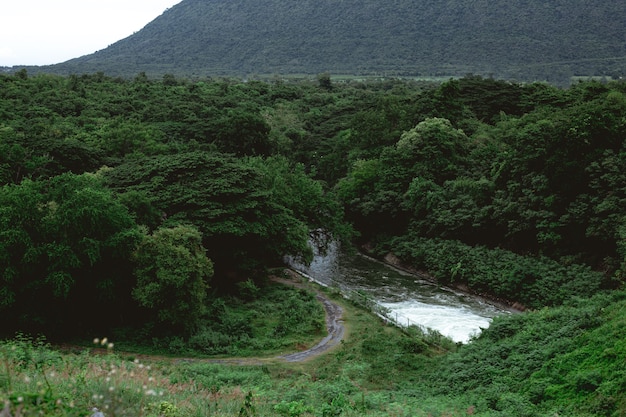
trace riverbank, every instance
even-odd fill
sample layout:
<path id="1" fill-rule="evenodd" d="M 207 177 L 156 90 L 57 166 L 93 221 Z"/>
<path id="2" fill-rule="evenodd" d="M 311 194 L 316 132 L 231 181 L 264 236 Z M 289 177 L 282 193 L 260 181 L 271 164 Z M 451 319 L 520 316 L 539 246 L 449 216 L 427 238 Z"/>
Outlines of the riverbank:
<path id="1" fill-rule="evenodd" d="M 366 243 L 360 246 L 360 254 L 376 261 L 381 262 L 389 266 L 405 273 L 411 274 L 422 280 L 438 285 L 441 285 L 436 278 L 431 275 L 426 271 L 420 270 L 403 261 L 397 256 L 393 252 L 389 252 L 382 257 L 376 256 L 374 248 L 371 244 Z M 457 282 L 448 287 L 453 290 L 458 291 L 470 296 L 479 298 L 486 302 L 490 303 L 501 309 L 514 313 L 520 313 L 528 310 L 527 306 L 520 302 L 515 300 L 507 300 L 489 293 L 473 291 L 465 282 Z"/>
<path id="2" fill-rule="evenodd" d="M 443 286 L 416 274 L 407 268 L 403 270 L 388 262 L 369 256 L 363 251 L 346 253 L 341 250 L 338 244 L 333 244 L 323 253 L 317 253 L 310 265 L 303 265 L 296 262 L 289 262 L 290 266 L 307 277 L 324 286 L 334 287 L 359 304 L 401 327 L 418 327 L 426 334 L 434 331 L 457 342 L 466 343 L 490 325 L 491 320 L 498 315 L 507 314 L 513 311 L 509 306 L 501 305 L 485 298 L 474 295 L 469 292 Z"/>
<path id="3" fill-rule="evenodd" d="M 506 300 L 486 293 L 481 293 L 474 291 L 465 283 L 460 282 L 453 284 L 450 288 L 471 296 L 480 298 L 486 302 L 493 304 L 499 308 L 514 313 L 521 313 L 529 309 L 524 305 L 517 301 Z M 373 252 L 367 248 L 368 247 L 363 245 L 361 254 L 377 261 L 382 262 L 389 266 L 397 269 L 403 272 L 411 274 L 420 279 L 439 285 L 436 278 L 424 271 L 419 270 L 403 262 L 394 254 L 390 252 L 381 259 L 374 256 Z"/>

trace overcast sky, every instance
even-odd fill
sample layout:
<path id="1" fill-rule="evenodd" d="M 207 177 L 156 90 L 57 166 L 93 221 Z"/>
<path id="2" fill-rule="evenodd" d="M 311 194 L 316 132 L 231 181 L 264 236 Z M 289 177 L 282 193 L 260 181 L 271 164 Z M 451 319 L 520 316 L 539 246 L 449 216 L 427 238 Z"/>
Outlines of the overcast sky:
<path id="1" fill-rule="evenodd" d="M 0 66 L 54 64 L 97 51 L 138 31 L 169 8 L 182 0 L 3 0 L 0 9 Z"/>

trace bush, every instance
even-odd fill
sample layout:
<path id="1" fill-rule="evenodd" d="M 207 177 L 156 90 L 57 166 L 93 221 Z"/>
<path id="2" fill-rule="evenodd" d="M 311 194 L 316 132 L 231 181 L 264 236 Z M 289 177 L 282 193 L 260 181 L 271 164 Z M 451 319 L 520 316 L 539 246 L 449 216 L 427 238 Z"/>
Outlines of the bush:
<path id="1" fill-rule="evenodd" d="M 230 346 L 233 341 L 233 337 L 229 335 L 209 329 L 204 329 L 191 337 L 188 342 L 189 348 L 193 349 L 193 350 L 207 355 L 222 354 L 226 353 L 230 351 Z"/>

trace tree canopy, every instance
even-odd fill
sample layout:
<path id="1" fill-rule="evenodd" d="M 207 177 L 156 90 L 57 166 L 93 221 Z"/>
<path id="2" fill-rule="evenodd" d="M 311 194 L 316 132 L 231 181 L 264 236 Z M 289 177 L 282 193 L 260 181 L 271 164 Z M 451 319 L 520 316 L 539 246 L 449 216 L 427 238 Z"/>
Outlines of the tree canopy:
<path id="1" fill-rule="evenodd" d="M 82 329 L 111 321 L 135 325 L 164 323 L 190 333 L 198 321 L 183 325 L 181 316 L 207 317 L 202 308 L 215 294 L 262 286 L 266 268 L 281 265 L 286 254 L 310 261 L 312 239 L 324 245 L 324 236 L 362 244 L 382 255 L 393 251 L 415 267 L 429 269 L 439 282 L 463 284 L 474 290 L 507 298 L 519 298 L 533 306 L 559 304 L 571 296 L 620 286 L 624 279 L 624 259 L 626 98 L 625 83 L 588 81 L 563 89 L 541 83 L 519 84 L 473 76 L 436 83 L 391 80 L 368 82 L 325 80 L 293 82 L 279 79 L 268 82 L 221 79 L 187 80 L 170 75 L 158 81 L 140 73 L 132 80 L 98 74 L 77 76 L 30 75 L 25 71 L 16 75 L 0 74 L 0 266 L 2 273 L 0 309 L 18 327 L 27 322 L 35 329 L 56 321 L 60 330 L 69 319 Z M 94 305 L 113 305 L 119 313 L 114 318 Z"/>

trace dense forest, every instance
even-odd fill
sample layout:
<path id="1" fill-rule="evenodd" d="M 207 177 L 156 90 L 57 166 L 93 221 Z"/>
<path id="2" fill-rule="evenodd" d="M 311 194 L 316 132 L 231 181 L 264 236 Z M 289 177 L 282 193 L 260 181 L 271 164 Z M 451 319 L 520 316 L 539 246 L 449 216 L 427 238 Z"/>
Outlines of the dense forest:
<path id="1" fill-rule="evenodd" d="M 167 73 L 186 77 L 229 76 L 244 77 L 323 73 L 378 76 L 462 76 L 469 73 L 523 81 L 545 80 L 554 84 L 569 85 L 573 76 L 623 77 L 626 58 L 626 42 L 623 29 L 626 25 L 626 6 L 620 1 L 598 0 L 592 4 L 582 0 L 561 0 L 548 2 L 520 0 L 496 3 L 484 1 L 414 0 L 324 0 L 295 2 L 286 0 L 233 0 L 227 1 L 183 0 L 134 34 L 99 51 L 52 66 L 28 68 L 30 72 L 42 71 L 67 75 L 100 72 L 128 77 L 140 72 L 159 77 Z"/>
<path id="2" fill-rule="evenodd" d="M 100 73 L 80 76 L 30 75 L 24 70 L 12 75 L 0 75 L 0 307 L 4 337 L 20 331 L 63 341 L 105 333 L 177 354 L 194 344 L 207 355 L 254 351 L 251 319 L 233 311 L 227 300 L 253 303 L 266 295 L 268 269 L 281 266 L 286 254 L 308 261 L 312 255 L 311 241 L 322 247 L 333 238 L 381 257 L 392 252 L 407 266 L 428 274 L 434 281 L 524 306 L 537 312 L 499 320 L 473 342 L 437 361 L 416 356 L 385 367 L 397 366 L 402 395 L 419 397 L 413 384 L 428 382 L 428 395 L 452 396 L 462 392 L 483 410 L 535 410 L 560 408 L 565 398 L 582 398 L 581 415 L 617 415 L 624 410 L 624 364 L 620 333 L 613 320 L 622 320 L 624 270 L 626 261 L 626 83 L 586 81 L 564 90 L 544 83 L 520 84 L 472 75 L 439 84 L 393 80 L 381 82 L 337 82 L 324 73 L 314 82 L 213 80 L 190 81 L 170 75 L 154 80 L 139 72 L 133 79 L 113 78 Z M 280 327 L 315 333 L 320 328 L 312 295 L 283 295 L 300 318 L 289 327 L 287 315 Z M 582 339 L 608 362 L 591 370 L 578 363 Z M 427 345 L 401 340 L 397 355 L 421 355 Z M 388 350 L 384 336 L 369 335 L 372 351 L 362 350 L 372 358 Z M 262 343 L 269 349 L 278 331 L 276 327 Z M 554 355 L 578 367 L 565 369 Z M 541 355 L 523 349 L 541 345 Z M 576 381 L 568 381 L 567 372 L 576 372 Z"/>

